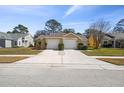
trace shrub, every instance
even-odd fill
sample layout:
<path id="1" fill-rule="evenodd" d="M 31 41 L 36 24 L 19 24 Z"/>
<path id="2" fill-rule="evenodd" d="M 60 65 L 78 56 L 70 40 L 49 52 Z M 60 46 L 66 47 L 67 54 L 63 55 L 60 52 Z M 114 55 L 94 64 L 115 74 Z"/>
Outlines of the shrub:
<path id="1" fill-rule="evenodd" d="M 29 47 L 33 47 L 32 43 L 31 45 L 30 43 Z"/>
<path id="2" fill-rule="evenodd" d="M 31 49 L 40 50 L 41 50 L 41 40 L 35 40 L 35 44 L 33 48 Z"/>
<path id="3" fill-rule="evenodd" d="M 89 48 L 87 46 L 83 46 L 82 49 L 83 50 L 87 50 Z"/>
<path id="4" fill-rule="evenodd" d="M 112 44 L 105 44 L 107 45 L 103 44 L 102 47 L 107 48 L 112 48 Z"/>
<path id="5" fill-rule="evenodd" d="M 78 48 L 80 51 L 82 49 L 83 45 L 83 43 L 78 43 L 77 49 Z"/>
<path id="6" fill-rule="evenodd" d="M 83 43 L 79 43 L 78 45 L 78 49 L 81 50 L 87 50 L 88 48 L 88 47 L 83 45 Z"/>
<path id="7" fill-rule="evenodd" d="M 58 46 L 59 51 L 60 50 L 64 50 L 64 44 L 63 43 L 59 43 Z"/>
<path id="8" fill-rule="evenodd" d="M 47 43 L 45 41 L 45 45 L 44 49 L 48 48 L 47 47 Z"/>
<path id="9" fill-rule="evenodd" d="M 19 46 L 13 46 L 13 48 L 19 48 Z"/>

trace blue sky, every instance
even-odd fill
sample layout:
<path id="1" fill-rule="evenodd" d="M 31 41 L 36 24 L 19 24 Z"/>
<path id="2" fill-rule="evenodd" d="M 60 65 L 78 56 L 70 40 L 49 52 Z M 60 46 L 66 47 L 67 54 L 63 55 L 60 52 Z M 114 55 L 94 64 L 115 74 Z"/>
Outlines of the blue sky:
<path id="1" fill-rule="evenodd" d="M 33 34 L 38 30 L 44 29 L 45 23 L 47 20 L 51 19 L 55 19 L 59 21 L 62 24 L 63 28 L 74 28 L 76 32 L 80 32 L 83 33 L 85 29 L 87 29 L 90 24 L 101 18 L 105 19 L 106 21 L 110 21 L 110 22 L 113 28 L 117 22 L 121 19 L 124 18 L 124 6 L 89 6 L 83 5 L 85 6 L 61 5 L 57 5 L 59 6 L 53 5 L 48 5 L 50 6 L 44 5 L 40 6 L 36 5 L 31 5 L 23 6 L 25 5 L 19 6 L 7 6 L 1 5 L 0 8 L 0 31 L 4 32 L 11 31 L 16 25 L 21 24 L 22 24 L 28 27 L 31 34 Z"/>

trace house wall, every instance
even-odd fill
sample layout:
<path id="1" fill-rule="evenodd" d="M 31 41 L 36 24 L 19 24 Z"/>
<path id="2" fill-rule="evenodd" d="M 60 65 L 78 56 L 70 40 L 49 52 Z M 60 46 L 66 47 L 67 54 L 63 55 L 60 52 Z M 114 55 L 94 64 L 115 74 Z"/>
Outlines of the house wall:
<path id="1" fill-rule="evenodd" d="M 19 47 L 23 46 L 22 42 L 22 38 L 19 38 L 17 41 L 17 46 Z"/>
<path id="2" fill-rule="evenodd" d="M 17 41 L 16 40 L 12 40 L 12 47 L 17 47 Z"/>
<path id="3" fill-rule="evenodd" d="M 63 37 L 71 38 L 69 39 L 73 38 L 77 38 L 77 44 L 80 43 L 84 43 L 82 44 L 86 45 L 88 44 L 86 42 L 82 42 L 84 41 L 72 34 L 70 34 Z"/>
<path id="4" fill-rule="evenodd" d="M 75 36 L 73 34 L 69 34 L 63 37 L 71 38 L 75 38 Z M 78 37 L 76 37 L 76 38 L 77 38 Z"/>
<path id="5" fill-rule="evenodd" d="M 4 39 L 0 39 L 0 48 L 4 48 L 5 46 L 5 40 Z"/>
<path id="6" fill-rule="evenodd" d="M 82 41 L 84 45 L 87 46 L 88 44 L 88 40 L 82 40 L 81 43 Z"/>
<path id="7" fill-rule="evenodd" d="M 46 47 L 45 42 L 47 45 L 46 39 L 45 38 L 41 40 L 41 49 L 46 49 Z"/>
<path id="8" fill-rule="evenodd" d="M 34 41 L 32 36 L 31 35 L 27 35 L 25 38 L 25 41 L 28 41 L 24 43 L 23 46 L 25 47 L 29 47 L 30 44 L 34 45 Z"/>
<path id="9" fill-rule="evenodd" d="M 12 46 L 12 40 L 10 40 L 0 39 L 0 48 L 11 48 Z"/>
<path id="10" fill-rule="evenodd" d="M 30 44 L 34 45 L 34 41 L 32 36 L 30 35 L 28 35 L 24 37 L 24 43 L 22 40 L 23 38 L 19 38 L 17 41 L 17 46 L 21 47 L 21 46 L 25 47 L 29 47 Z"/>
<path id="11" fill-rule="evenodd" d="M 83 40 L 83 39 L 77 36 L 72 34 L 67 34 L 69 35 L 66 35 L 62 37 L 47 37 L 39 39 L 40 41 L 41 39 L 41 49 L 45 49 L 46 47 L 45 48 L 45 43 L 47 43 L 47 38 L 48 39 L 59 39 L 60 42 L 58 43 L 65 43 L 62 41 L 66 39 L 69 40 L 76 40 L 77 46 L 79 42 L 80 43 L 84 43 L 82 44 L 87 45 L 87 40 Z M 49 44 L 47 44 L 47 45 L 48 45 Z"/>
<path id="12" fill-rule="evenodd" d="M 12 41 L 10 40 L 5 40 L 5 48 L 11 48 L 12 46 Z"/>

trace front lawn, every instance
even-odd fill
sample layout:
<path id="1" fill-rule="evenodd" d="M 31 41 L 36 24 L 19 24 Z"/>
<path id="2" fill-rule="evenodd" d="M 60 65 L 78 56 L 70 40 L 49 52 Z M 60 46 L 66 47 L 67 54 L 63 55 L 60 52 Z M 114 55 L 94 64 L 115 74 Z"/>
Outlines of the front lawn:
<path id="1" fill-rule="evenodd" d="M 87 55 L 90 56 L 124 56 L 124 49 L 114 48 L 103 48 L 99 49 L 90 50 L 80 51 Z"/>
<path id="2" fill-rule="evenodd" d="M 14 62 L 28 58 L 29 57 L 0 57 L 0 63 L 10 63 Z"/>
<path id="3" fill-rule="evenodd" d="M 115 58 L 117 59 L 113 58 L 114 59 L 110 58 L 97 58 L 97 59 L 107 62 L 117 65 L 124 65 L 124 59 L 123 59 Z"/>
<path id="4" fill-rule="evenodd" d="M 0 48 L 0 55 L 32 55 L 40 53 L 42 51 L 37 50 L 33 50 L 30 48 Z"/>

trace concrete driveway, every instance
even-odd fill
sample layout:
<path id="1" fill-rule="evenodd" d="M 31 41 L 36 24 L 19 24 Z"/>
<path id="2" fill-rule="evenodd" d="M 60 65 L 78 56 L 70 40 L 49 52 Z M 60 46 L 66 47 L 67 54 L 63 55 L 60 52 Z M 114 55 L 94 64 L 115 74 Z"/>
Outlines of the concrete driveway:
<path id="1" fill-rule="evenodd" d="M 79 51 L 73 50 L 66 50 L 63 52 L 56 51 L 52 50 L 46 50 L 41 53 L 35 56 L 13 63 L 5 64 L 0 64 L 0 86 L 3 87 L 1 86 L 8 87 L 6 86 L 17 87 L 15 86 L 24 87 L 31 87 L 31 86 L 35 87 L 39 86 L 37 87 L 55 87 L 53 86 L 60 87 L 72 87 L 95 86 L 110 86 L 124 86 L 124 67 L 117 66 L 101 61 L 97 60 L 94 58 L 89 57 L 83 54 Z"/>
<path id="2" fill-rule="evenodd" d="M 52 50 L 44 50 L 43 52 L 35 56 L 19 61 L 12 64 L 7 65 L 10 66 L 8 65 L 15 66 L 31 66 L 32 63 L 35 66 L 50 67 L 58 67 L 71 68 L 86 69 L 104 69 L 119 70 L 124 70 L 124 66 L 118 66 L 102 61 L 96 59 L 91 57 L 87 56 L 79 51 L 77 50 L 66 50 L 62 51 Z"/>

